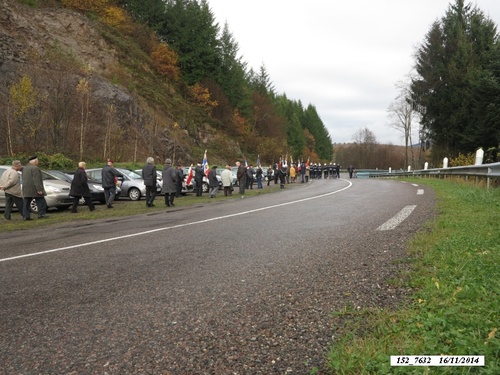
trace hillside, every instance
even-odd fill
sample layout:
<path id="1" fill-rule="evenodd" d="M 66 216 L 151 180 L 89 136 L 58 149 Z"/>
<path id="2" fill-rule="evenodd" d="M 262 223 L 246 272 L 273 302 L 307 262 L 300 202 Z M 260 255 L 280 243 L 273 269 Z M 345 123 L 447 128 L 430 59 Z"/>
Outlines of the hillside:
<path id="1" fill-rule="evenodd" d="M 138 46 L 138 37 L 149 37 L 147 31 L 137 25 L 127 34 L 76 11 L 56 6 L 32 8 L 13 0 L 0 0 L 0 105 L 2 112 L 0 119 L 0 156 L 11 154 L 28 154 L 34 152 L 61 153 L 73 159 L 100 160 L 111 157 L 119 161 L 141 161 L 151 155 L 161 160 L 168 157 L 188 163 L 201 159 L 204 150 L 209 149 L 210 162 L 232 161 L 244 154 L 237 143 L 210 125 L 211 119 L 202 108 L 186 99 L 181 93 L 182 85 L 170 82 L 156 73 L 151 64 L 150 57 Z M 17 103 L 12 93 L 12 86 L 18 87 Z M 28 76 L 30 83 L 21 79 Z"/>

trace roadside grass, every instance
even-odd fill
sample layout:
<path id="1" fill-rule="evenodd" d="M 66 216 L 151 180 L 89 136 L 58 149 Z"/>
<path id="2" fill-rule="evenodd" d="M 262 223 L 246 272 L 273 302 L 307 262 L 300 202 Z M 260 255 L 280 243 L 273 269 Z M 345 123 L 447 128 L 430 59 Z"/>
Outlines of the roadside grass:
<path id="1" fill-rule="evenodd" d="M 438 198 L 438 215 L 422 232 L 416 235 L 409 245 L 409 260 L 412 264 L 412 270 L 409 275 L 401 275 L 404 284 L 415 292 L 408 301 L 395 311 L 380 309 L 367 309 L 358 311 L 348 306 L 335 314 L 340 338 L 333 343 L 329 352 L 327 362 L 332 374 L 500 374 L 500 364 L 499 316 L 500 310 L 500 189 L 485 189 L 462 182 L 434 179 L 411 179 L 410 181 L 431 187 L 435 190 Z M 485 355 L 485 367 L 390 367 L 390 355 Z"/>
<path id="2" fill-rule="evenodd" d="M 155 207 L 146 207 L 145 200 L 134 201 L 130 201 L 126 198 L 122 198 L 116 201 L 112 209 L 108 209 L 105 205 L 96 204 L 96 211 L 90 212 L 87 206 L 78 205 L 78 212 L 75 214 L 68 209 L 63 211 L 49 211 L 49 219 L 38 220 L 35 213 L 31 215 L 34 220 L 30 221 L 23 221 L 18 212 L 12 212 L 12 220 L 8 221 L 4 221 L 0 219 L 0 233 L 26 229 L 40 228 L 62 223 L 67 222 L 78 222 L 88 220 L 97 220 L 138 215 L 161 211 L 172 211 L 192 206 L 220 203 L 232 199 L 241 199 L 241 195 L 238 194 L 238 187 L 235 187 L 232 196 L 224 197 L 223 190 L 219 190 L 216 198 L 209 198 L 208 193 L 204 193 L 202 197 L 197 197 L 192 193 L 187 194 L 174 200 L 175 207 L 166 207 L 164 203 L 164 195 L 158 195 L 155 200 Z M 272 193 L 280 191 L 279 186 L 272 182 L 270 186 L 266 186 L 262 189 L 256 189 L 256 185 L 251 189 L 245 191 L 245 198 Z"/>

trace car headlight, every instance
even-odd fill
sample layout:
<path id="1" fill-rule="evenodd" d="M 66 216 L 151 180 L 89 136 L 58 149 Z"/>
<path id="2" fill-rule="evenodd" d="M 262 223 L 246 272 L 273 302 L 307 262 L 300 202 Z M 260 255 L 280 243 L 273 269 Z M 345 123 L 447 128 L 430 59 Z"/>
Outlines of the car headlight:
<path id="1" fill-rule="evenodd" d="M 54 193 L 58 193 L 62 192 L 62 190 L 55 186 L 47 184 L 46 186 L 45 184 L 45 190 L 49 190 L 49 191 Z"/>

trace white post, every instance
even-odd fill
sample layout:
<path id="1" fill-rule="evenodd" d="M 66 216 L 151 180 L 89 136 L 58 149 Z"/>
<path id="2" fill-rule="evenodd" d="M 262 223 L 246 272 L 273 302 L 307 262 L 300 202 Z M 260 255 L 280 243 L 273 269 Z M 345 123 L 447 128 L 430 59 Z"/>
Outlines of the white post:
<path id="1" fill-rule="evenodd" d="M 408 166 L 408 172 L 411 172 L 411 166 Z"/>
<path id="2" fill-rule="evenodd" d="M 476 165 L 481 165 L 483 162 L 484 152 L 482 148 L 479 148 L 476 152 L 475 166 Z"/>
<path id="3" fill-rule="evenodd" d="M 390 175 L 390 172 L 391 174 L 392 169 L 390 166 L 388 171 Z"/>
<path id="4" fill-rule="evenodd" d="M 424 165 L 424 170 L 427 170 L 428 168 L 428 162 L 425 162 Z"/>
<path id="5" fill-rule="evenodd" d="M 448 159 L 446 156 L 443 160 L 443 168 L 448 168 Z"/>

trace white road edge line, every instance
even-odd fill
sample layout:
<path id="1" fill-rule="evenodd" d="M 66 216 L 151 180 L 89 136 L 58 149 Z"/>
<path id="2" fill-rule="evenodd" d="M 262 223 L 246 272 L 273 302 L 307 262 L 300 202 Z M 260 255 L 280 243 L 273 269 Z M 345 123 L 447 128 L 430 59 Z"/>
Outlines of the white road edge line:
<path id="1" fill-rule="evenodd" d="M 382 231 L 395 229 L 398 225 L 404 221 L 413 211 L 417 206 L 415 205 L 409 205 L 405 207 L 400 211 L 400 212 L 380 226 L 376 229 Z"/>
<path id="2" fill-rule="evenodd" d="M 188 223 L 159 228 L 127 235 L 114 237 L 106 239 L 73 245 L 49 250 L 0 259 L 0 263 L 24 258 L 48 254 L 97 244 L 129 238 L 153 233 L 163 231 L 189 226 L 201 224 L 213 221 L 225 219 L 257 212 L 275 208 L 299 203 L 332 195 L 344 191 L 352 186 L 352 182 L 345 180 L 349 185 L 339 190 L 313 197 L 296 200 L 289 202 L 274 205 L 227 215 L 212 218 Z"/>

